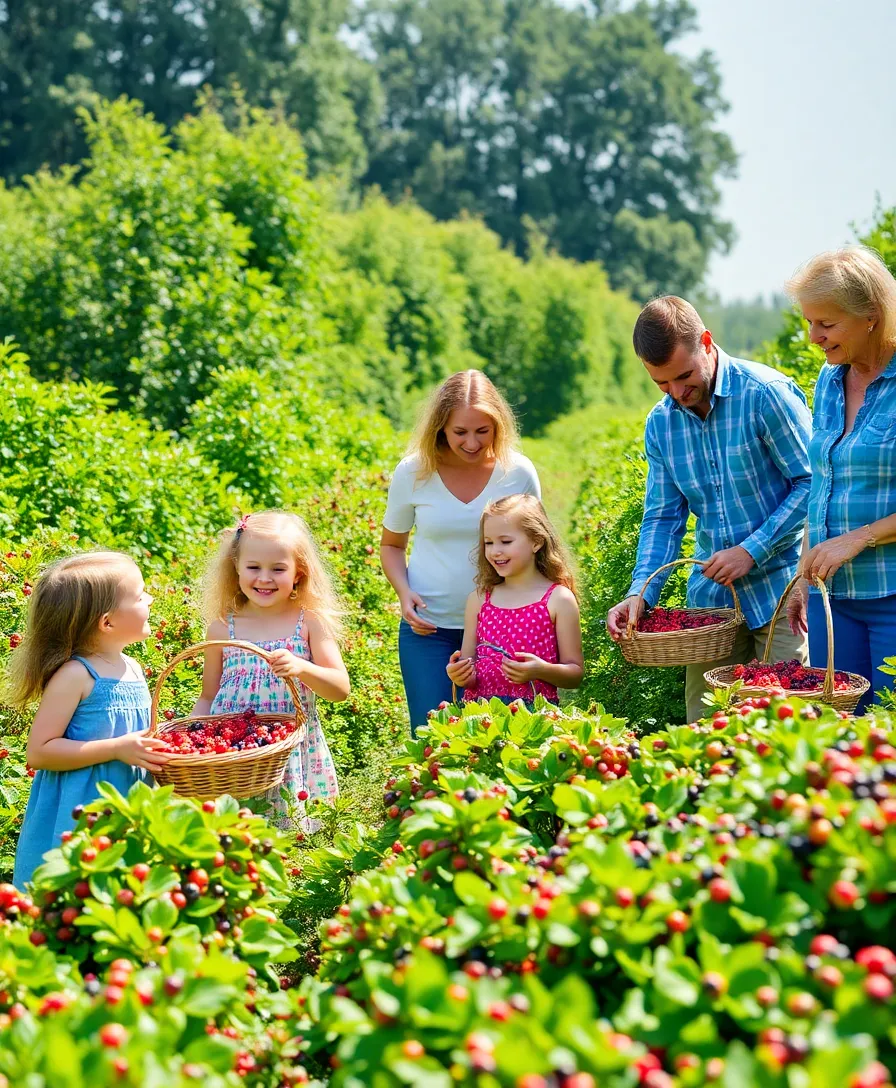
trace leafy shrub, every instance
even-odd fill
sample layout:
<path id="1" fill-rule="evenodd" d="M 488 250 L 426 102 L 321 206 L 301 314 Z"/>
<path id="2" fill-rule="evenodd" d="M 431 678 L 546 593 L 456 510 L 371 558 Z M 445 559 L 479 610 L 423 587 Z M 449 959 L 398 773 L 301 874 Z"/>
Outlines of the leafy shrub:
<path id="1" fill-rule="evenodd" d="M 190 156 L 172 149 L 162 127 L 143 115 L 138 103 L 98 104 L 94 115 L 84 119 L 91 151 L 76 189 L 69 173 L 59 180 L 41 174 L 28 189 L 16 190 L 12 214 L 20 221 L 0 247 L 0 329 L 13 334 L 29 349 L 37 376 L 88 378 L 114 387 L 121 403 L 130 402 L 167 426 L 178 424 L 190 402 L 209 390 L 211 372 L 221 365 L 249 364 L 294 353 L 304 341 L 307 326 L 301 310 L 288 308 L 269 274 L 248 266 L 251 233 L 223 209 L 214 188 Z"/>
<path id="2" fill-rule="evenodd" d="M 896 728 L 889 718 L 851 720 L 799 701 L 763 699 L 718 712 L 703 724 L 670 728 L 638 741 L 623 720 L 545 709 L 535 715 L 494 701 L 438 712 L 424 735 L 407 743 L 384 795 L 387 820 L 381 840 L 345 840 L 346 860 L 368 870 L 354 881 L 348 902 L 320 928 L 322 961 L 316 981 L 302 983 L 308 1018 L 301 1028 L 318 1059 L 335 1066 L 330 1084 L 476 1082 L 477 1073 L 496 1085 L 599 1084 L 668 1087 L 712 1082 L 769 1088 L 797 1083 L 833 1086 L 883 1084 L 895 1061 L 890 1036 L 896 958 L 891 940 L 896 832 Z"/>
<path id="3" fill-rule="evenodd" d="M 5 393 L 0 406 L 0 532 L 24 540 L 44 525 L 137 555 L 148 553 L 159 563 L 168 563 L 185 549 L 199 547 L 216 527 L 231 521 L 236 497 L 227 490 L 228 479 L 213 465 L 202 461 L 189 443 L 174 441 L 170 435 L 155 431 L 141 418 L 112 409 L 112 389 L 94 382 L 62 383 L 38 381 L 26 366 L 27 358 L 9 342 L 0 345 L 0 377 Z"/>
<path id="4" fill-rule="evenodd" d="M 323 397 L 312 380 L 287 367 L 272 390 L 272 375 L 239 368 L 217 373 L 214 391 L 192 407 L 186 433 L 205 460 L 215 464 L 224 478 L 233 481 L 245 494 L 251 495 L 256 508 L 290 505 L 313 489 L 330 482 L 349 463 L 360 472 L 369 467 L 381 468 L 395 463 L 401 455 L 394 431 L 385 419 L 358 406 L 345 406 Z"/>

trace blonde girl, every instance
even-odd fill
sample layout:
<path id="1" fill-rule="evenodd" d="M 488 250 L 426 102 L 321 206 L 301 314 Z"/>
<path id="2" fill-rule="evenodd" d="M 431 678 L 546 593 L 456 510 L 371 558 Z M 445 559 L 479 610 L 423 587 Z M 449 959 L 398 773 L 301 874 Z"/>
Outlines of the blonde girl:
<path id="1" fill-rule="evenodd" d="M 263 796 L 271 804 L 271 815 L 284 825 L 290 805 L 310 799 L 330 799 L 338 795 L 335 767 L 316 712 L 316 697 L 341 702 L 350 694 L 350 684 L 337 641 L 341 631 L 339 603 L 306 523 L 293 513 L 272 510 L 244 516 L 236 527 L 223 531 L 221 546 L 207 576 L 204 598 L 209 640 L 235 639 L 254 643 L 271 654 L 272 666 L 253 653 L 236 648 L 211 647 L 205 654 L 202 695 L 194 707 L 194 714 L 214 714 L 252 709 L 261 713 L 294 713 L 294 704 L 283 679 L 288 676 L 298 681 L 306 723 L 305 739 L 292 752 L 283 783 Z M 289 801 L 284 800 L 281 789 L 288 793 Z"/>
<path id="2" fill-rule="evenodd" d="M 450 681 L 465 688 L 465 700 L 497 697 L 508 703 L 520 698 L 531 704 L 536 694 L 557 703 L 559 688 L 576 688 L 584 675 L 580 619 L 574 580 L 567 554 L 539 499 L 522 493 L 489 502 L 481 517 L 476 589 L 467 600 L 462 649 L 453 653 L 446 671 Z"/>
<path id="3" fill-rule="evenodd" d="M 381 566 L 400 599 L 402 620 L 399 631 L 399 658 L 408 703 L 412 733 L 427 720 L 427 712 L 452 695 L 445 669 L 452 654 L 462 646 L 465 602 L 474 584 L 475 566 L 470 554 L 475 551 L 481 513 L 490 500 L 517 493 L 540 495 L 540 485 L 533 463 L 519 451 L 517 427 L 509 405 L 488 378 L 477 370 L 467 370 L 450 376 L 430 395 L 407 454 L 396 468 L 390 487 L 381 543 Z M 407 551 L 411 530 L 417 529 L 409 562 Z"/>
<path id="4" fill-rule="evenodd" d="M 63 834 L 74 826 L 73 809 L 98 798 L 98 783 L 107 781 L 125 794 L 134 783 L 167 763 L 163 742 L 149 736 L 151 698 L 140 665 L 122 651 L 150 636 L 149 612 L 152 599 L 146 592 L 143 579 L 133 560 L 121 553 L 98 551 L 71 556 L 52 565 L 38 579 L 31 599 L 25 640 L 12 654 L 5 701 L 22 709 L 39 699 L 27 746 L 27 761 L 35 773 L 16 853 L 14 882 L 23 889 L 47 851 L 61 844 Z"/>

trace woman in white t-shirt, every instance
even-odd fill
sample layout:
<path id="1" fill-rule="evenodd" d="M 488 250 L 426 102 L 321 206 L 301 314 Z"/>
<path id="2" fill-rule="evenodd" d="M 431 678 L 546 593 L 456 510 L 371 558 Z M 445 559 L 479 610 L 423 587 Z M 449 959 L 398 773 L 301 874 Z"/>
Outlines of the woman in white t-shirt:
<path id="1" fill-rule="evenodd" d="M 427 712 L 451 697 L 451 685 L 445 670 L 451 654 L 462 647 L 465 601 L 473 588 L 480 516 L 487 502 L 510 494 L 526 493 L 540 497 L 540 485 L 534 466 L 518 449 L 518 431 L 509 405 L 482 371 L 470 370 L 451 375 L 431 394 L 406 457 L 397 466 L 390 486 L 381 544 L 381 564 L 401 603 L 402 620 L 399 633 L 399 657 L 413 732 L 427 720 Z M 410 561 L 406 558 L 410 532 L 417 527 Z"/>

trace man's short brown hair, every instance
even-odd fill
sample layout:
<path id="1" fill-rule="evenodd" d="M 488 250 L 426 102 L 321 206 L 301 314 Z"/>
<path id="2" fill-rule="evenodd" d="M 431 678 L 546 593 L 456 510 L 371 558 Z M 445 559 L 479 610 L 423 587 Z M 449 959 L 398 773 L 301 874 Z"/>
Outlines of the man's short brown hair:
<path id="1" fill-rule="evenodd" d="M 695 308 L 687 300 L 669 294 L 646 303 L 637 320 L 633 332 L 633 344 L 636 354 L 645 362 L 654 366 L 662 366 L 667 362 L 677 347 L 682 343 L 690 352 L 696 352 L 705 326 Z"/>

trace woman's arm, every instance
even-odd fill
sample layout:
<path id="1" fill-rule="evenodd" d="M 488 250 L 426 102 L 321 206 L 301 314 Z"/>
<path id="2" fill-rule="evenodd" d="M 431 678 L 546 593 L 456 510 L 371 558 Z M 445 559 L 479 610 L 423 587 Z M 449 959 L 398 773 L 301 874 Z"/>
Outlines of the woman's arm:
<path id="1" fill-rule="evenodd" d="M 206 648 L 204 655 L 204 662 L 202 691 L 191 712 L 192 715 L 206 715 L 210 713 L 210 709 L 219 689 L 223 667 L 223 652 L 220 646 Z M 229 634 L 227 626 L 222 621 L 214 621 L 209 627 L 206 634 L 207 641 L 223 640 L 228 638 Z"/>
<path id="2" fill-rule="evenodd" d="M 417 634 L 429 634 L 436 630 L 436 626 L 419 614 L 418 609 L 426 609 L 426 605 L 422 598 L 411 589 L 408 579 L 406 555 L 410 532 L 396 533 L 384 528 L 382 532 L 380 554 L 382 567 L 387 579 L 395 590 L 401 605 L 401 615 Z"/>
<path id="3" fill-rule="evenodd" d="M 515 659 L 507 659 L 501 665 L 508 678 L 517 683 L 525 683 L 531 680 L 540 680 L 559 688 L 575 688 L 580 685 L 583 675 L 583 657 L 579 606 L 574 594 L 567 587 L 558 586 L 549 599 L 549 612 L 554 621 L 558 647 L 558 660 L 556 664 L 546 662 L 535 655 L 526 653 L 517 653 Z"/>
<path id="4" fill-rule="evenodd" d="M 276 650 L 270 656 L 272 669 L 277 676 L 291 676 L 298 679 L 318 696 L 329 701 L 340 702 L 347 698 L 351 690 L 350 680 L 337 642 L 319 617 L 312 612 L 306 612 L 305 619 L 309 649 L 312 657 L 311 661 L 301 658 L 285 649 Z"/>
<path id="5" fill-rule="evenodd" d="M 165 743 L 142 732 L 125 734 L 117 737 L 92 741 L 74 741 L 63 736 L 79 704 L 92 691 L 93 683 L 84 665 L 70 660 L 56 672 L 48 683 L 32 725 L 27 745 L 26 758 L 31 768 L 62 772 L 75 770 L 117 760 L 152 771 L 167 762 L 167 756 L 153 749 L 165 749 Z"/>
<path id="6" fill-rule="evenodd" d="M 807 576 L 813 575 L 825 581 L 834 575 L 841 566 L 854 558 L 867 548 L 896 542 L 896 512 L 871 523 L 821 542 L 811 549 L 804 557 L 802 564 L 803 573 Z"/>

